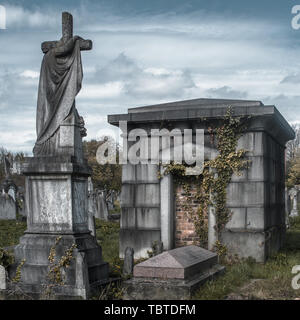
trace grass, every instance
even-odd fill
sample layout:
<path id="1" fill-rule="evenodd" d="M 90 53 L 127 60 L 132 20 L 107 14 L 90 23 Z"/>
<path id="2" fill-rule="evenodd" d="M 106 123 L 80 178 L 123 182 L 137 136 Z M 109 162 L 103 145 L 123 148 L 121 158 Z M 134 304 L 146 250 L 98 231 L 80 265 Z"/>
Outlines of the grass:
<path id="1" fill-rule="evenodd" d="M 119 258 L 119 222 L 114 221 L 110 222 L 102 221 L 96 218 L 96 227 L 97 239 L 98 243 L 102 246 L 103 259 L 110 264 L 110 275 L 115 277 L 120 275 L 120 271 L 122 267 L 122 262 Z M 21 222 L 14 220 L 0 220 L 0 248 L 17 245 L 19 242 L 19 238 L 23 235 L 26 228 L 26 222 Z"/>
<path id="2" fill-rule="evenodd" d="M 6 247 L 15 245 L 19 243 L 19 238 L 23 235 L 25 230 L 26 230 L 26 222 L 22 222 L 14 220 L 0 220 L 0 247 Z"/>
<path id="3" fill-rule="evenodd" d="M 229 264 L 225 264 L 226 268 L 226 273 L 222 276 L 208 282 L 194 295 L 194 299 L 206 300 L 233 299 L 269 299 L 271 300 L 300 299 L 300 290 L 294 290 L 291 285 L 292 278 L 296 276 L 291 273 L 293 266 L 300 264 L 300 216 L 291 220 L 291 227 L 287 233 L 286 243 L 284 247 L 281 251 L 274 255 L 264 264 L 257 263 L 251 259 L 247 259 Z"/>
<path id="4" fill-rule="evenodd" d="M 110 267 L 110 277 L 121 277 L 121 272 L 123 265 L 123 261 L 119 257 L 119 233 L 120 225 L 119 221 L 104 221 L 99 219 L 95 219 L 96 221 L 96 234 L 97 240 L 99 244 L 102 248 L 103 257 L 104 261 L 108 262 Z"/>
<path id="5" fill-rule="evenodd" d="M 226 268 L 225 274 L 215 279 L 208 282 L 194 295 L 193 299 L 206 300 L 233 299 L 300 299 L 300 290 L 294 290 L 291 286 L 291 281 L 294 276 L 291 272 L 293 266 L 300 265 L 300 216 L 291 220 L 291 227 L 287 233 L 286 243 L 283 249 L 278 253 L 273 256 L 264 264 L 257 263 L 252 259 L 246 259 L 225 264 Z M 123 263 L 119 258 L 119 222 L 111 221 L 107 222 L 96 219 L 96 225 L 97 241 L 102 247 L 103 259 L 110 264 L 110 277 L 120 277 Z M 12 220 L 8 221 L 0 220 L 0 247 L 12 246 L 18 244 L 19 240 L 26 228 L 26 223 Z"/>
<path id="6" fill-rule="evenodd" d="M 102 221 L 96 218 L 96 235 L 98 243 L 102 246 L 103 260 L 109 263 L 110 272 L 109 274 L 111 278 L 115 278 L 117 281 L 109 284 L 103 291 L 98 294 L 100 295 L 92 298 L 98 300 L 117 299 L 122 299 L 123 290 L 121 286 L 121 282 L 117 280 L 117 279 L 121 277 L 121 272 L 123 263 L 119 258 L 119 222 L 114 221 L 110 222 Z M 1 248 L 17 245 L 19 242 L 19 238 L 23 235 L 26 228 L 26 222 L 21 222 L 14 220 L 0 220 L 0 264 L 2 259 L 2 263 L 6 261 L 3 260 L 6 256 L 2 256 Z"/>

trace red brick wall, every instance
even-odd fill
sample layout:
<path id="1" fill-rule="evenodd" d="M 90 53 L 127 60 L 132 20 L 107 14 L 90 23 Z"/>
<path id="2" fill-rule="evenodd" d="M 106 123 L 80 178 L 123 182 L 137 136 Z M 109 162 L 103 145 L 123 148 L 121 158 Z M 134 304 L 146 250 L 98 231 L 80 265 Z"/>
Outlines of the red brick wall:
<path id="1" fill-rule="evenodd" d="M 175 199 L 176 213 L 175 226 L 176 224 L 175 231 L 175 247 L 179 247 L 194 244 L 199 245 L 199 239 L 196 234 L 194 224 L 190 214 L 187 211 L 186 203 L 189 203 L 188 208 L 193 211 L 193 214 L 196 214 L 196 211 L 199 205 L 199 203 L 196 198 L 197 191 L 195 186 L 191 184 L 190 192 L 187 196 L 182 186 L 177 186 L 175 193 Z"/>

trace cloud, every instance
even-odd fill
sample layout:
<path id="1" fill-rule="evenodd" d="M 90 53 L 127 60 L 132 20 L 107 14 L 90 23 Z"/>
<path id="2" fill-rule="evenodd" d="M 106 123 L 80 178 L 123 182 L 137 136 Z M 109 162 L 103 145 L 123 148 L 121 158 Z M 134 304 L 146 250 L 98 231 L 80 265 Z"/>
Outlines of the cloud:
<path id="1" fill-rule="evenodd" d="M 130 107 L 203 97 L 249 99 L 260 100 L 267 104 L 275 104 L 288 121 L 300 118 L 298 88 L 297 84 L 300 79 L 299 62 L 299 44 L 294 42 L 296 33 L 291 30 L 290 26 L 273 19 L 268 10 L 263 18 L 248 14 L 247 18 L 242 12 L 234 14 L 213 10 L 198 10 L 206 7 L 204 3 L 186 11 L 180 11 L 165 4 L 163 11 L 159 3 L 157 11 L 141 10 L 144 5 L 140 4 L 140 12 L 130 10 L 124 15 L 125 6 L 116 7 L 116 1 L 84 2 L 77 1 L 76 5 L 68 1 L 55 1 L 46 4 L 40 1 L 19 1 L 23 6 L 11 5 L 12 1 L 7 6 L 7 30 L 1 32 L 0 69 L 0 125 L 2 138 L 0 144 L 15 150 L 23 148 L 31 151 L 35 137 L 35 118 L 39 71 L 43 55 L 39 47 L 42 41 L 59 39 L 61 35 L 61 9 L 71 11 L 74 17 L 74 33 L 93 40 L 93 50 L 82 54 L 84 73 L 83 87 L 76 101 L 76 106 L 85 119 L 89 138 L 94 138 L 101 129 L 111 127 L 107 122 L 107 114 L 124 113 Z M 148 8 L 153 5 L 149 1 Z"/>
<path id="2" fill-rule="evenodd" d="M 9 5 L 5 5 L 6 11 L 6 15 L 7 29 L 16 28 L 23 28 L 21 27 L 34 28 L 41 27 L 49 29 L 56 25 L 60 22 L 61 18 L 56 14 L 53 13 L 57 10 L 30 10 L 25 8 L 21 6 Z"/>
<path id="3" fill-rule="evenodd" d="M 37 79 L 39 76 L 39 72 L 37 72 L 33 70 L 26 70 L 22 72 L 21 71 L 20 76 L 26 78 Z"/>
<path id="4" fill-rule="evenodd" d="M 122 94 L 128 97 L 143 98 L 151 97 L 154 98 L 159 98 L 178 97 L 184 94 L 185 90 L 195 87 L 195 84 L 188 70 L 171 70 L 153 67 L 147 68 L 143 68 L 135 61 L 124 53 L 120 53 L 117 57 L 109 62 L 102 68 L 97 68 L 90 80 L 99 84 L 91 86 L 94 90 L 94 94 L 91 90 L 87 91 L 89 86 L 83 96 L 87 96 L 89 91 L 92 98 L 97 95 L 97 89 L 99 97 L 116 95 L 117 96 Z"/>
<path id="5" fill-rule="evenodd" d="M 124 86 L 122 82 L 120 81 L 114 81 L 112 82 L 108 82 L 103 84 L 87 85 L 83 88 L 79 95 L 80 98 L 90 99 L 101 98 L 106 99 L 119 97 L 122 94 Z"/>
<path id="6" fill-rule="evenodd" d="M 1 130 L 0 141 L 0 146 L 4 146 L 9 150 L 18 151 L 22 151 L 31 152 L 33 146 L 36 139 L 35 126 L 35 118 L 30 112 L 24 111 L 19 111 L 18 114 L 12 106 L 11 109 L 0 112 L 5 114 L 5 117 L 0 117 L 0 126 Z"/>
<path id="7" fill-rule="evenodd" d="M 294 83 L 299 84 L 300 82 L 300 73 L 293 73 L 295 74 L 290 74 L 286 76 L 282 79 L 280 83 L 283 84 L 287 83 L 296 84 Z"/>
<path id="8" fill-rule="evenodd" d="M 0 78 L 0 107 L 14 92 L 14 85 L 12 77 L 8 72 L 5 72 Z"/>
<path id="9" fill-rule="evenodd" d="M 222 86 L 224 87 L 217 88 L 213 88 L 206 90 L 206 94 L 208 98 L 224 98 L 239 99 L 243 99 L 247 98 L 247 92 L 243 91 L 234 90 L 231 88 L 227 86 Z"/>
<path id="10" fill-rule="evenodd" d="M 280 113 L 284 116 L 287 121 L 295 123 L 300 123 L 300 95 L 291 95 L 279 94 L 272 96 L 264 97 L 263 101 L 265 105 L 270 104 L 270 105 L 274 105 L 279 109 Z"/>
<path id="11" fill-rule="evenodd" d="M 96 68 L 93 80 L 101 83 L 105 82 L 120 81 L 120 80 L 124 81 L 135 78 L 137 74 L 139 74 L 143 71 L 139 68 L 135 61 L 122 52 L 114 59 L 108 62 L 104 67 L 100 68 Z"/>
<path id="12" fill-rule="evenodd" d="M 34 100 L 37 94 L 37 89 L 38 79 L 30 72 L 14 70 L 10 70 L 2 73 L 0 71 L 0 110 L 6 113 L 5 116 L 6 116 L 11 112 L 15 113 L 23 110 L 29 107 L 32 110 L 32 105 L 36 105 L 36 101 L 35 103 Z"/>

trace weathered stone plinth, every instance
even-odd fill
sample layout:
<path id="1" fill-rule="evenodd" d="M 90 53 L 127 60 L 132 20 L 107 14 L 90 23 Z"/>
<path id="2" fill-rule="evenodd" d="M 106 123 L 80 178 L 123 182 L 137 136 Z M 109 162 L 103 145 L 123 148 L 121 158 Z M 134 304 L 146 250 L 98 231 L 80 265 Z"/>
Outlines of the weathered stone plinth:
<path id="1" fill-rule="evenodd" d="M 183 247 L 164 252 L 139 264 L 134 267 L 134 278 L 125 282 L 126 291 L 124 299 L 131 300 L 179 300 L 190 299 L 195 291 L 206 281 L 223 272 L 226 269 L 218 264 L 218 258 L 216 254 L 202 248 L 193 245 L 191 246 Z"/>
<path id="2" fill-rule="evenodd" d="M 66 279 L 64 286 L 59 286 L 52 291 L 59 296 L 66 297 L 77 296 L 87 298 L 93 288 L 108 280 L 108 264 L 102 261 L 102 252 L 94 237 L 92 237 L 88 228 L 88 177 L 90 173 L 90 169 L 84 162 L 79 164 L 71 156 L 61 156 L 59 157 L 36 157 L 27 159 L 23 172 L 26 177 L 26 191 L 27 229 L 24 236 L 20 238 L 20 243 L 15 249 L 16 265 L 9 270 L 12 278 L 17 266 L 22 260 L 27 259 L 21 271 L 21 281 L 18 285 L 24 292 L 42 294 L 45 289 L 49 263 L 48 258 L 51 248 L 54 244 L 57 237 L 62 237 L 56 249 L 58 258 L 75 243 L 77 246 L 73 253 L 74 258 L 65 275 Z"/>

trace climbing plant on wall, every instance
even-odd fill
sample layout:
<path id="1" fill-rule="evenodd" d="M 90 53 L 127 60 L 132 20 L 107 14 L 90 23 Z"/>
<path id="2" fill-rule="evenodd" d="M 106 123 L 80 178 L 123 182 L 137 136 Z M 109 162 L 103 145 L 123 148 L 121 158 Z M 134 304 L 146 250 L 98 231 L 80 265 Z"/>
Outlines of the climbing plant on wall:
<path id="1" fill-rule="evenodd" d="M 220 235 L 225 226 L 231 218 L 232 214 L 226 204 L 227 196 L 227 187 L 233 174 L 241 175 L 243 170 L 249 166 L 250 161 L 245 159 L 246 150 L 242 149 L 236 150 L 238 141 L 245 129 L 245 122 L 249 117 L 237 117 L 233 115 L 233 110 L 229 106 L 224 117 L 217 128 L 208 125 L 208 132 L 210 135 L 210 140 L 212 144 L 216 143 L 218 154 L 215 159 L 205 161 L 202 174 L 198 176 L 186 176 L 186 165 L 175 163 L 165 165 L 164 175 L 172 174 L 175 184 L 179 184 L 183 186 L 187 199 L 185 209 L 193 221 L 200 245 L 206 247 L 208 236 L 208 226 L 205 216 L 208 211 L 209 206 L 213 206 L 215 210 L 216 223 L 215 228 L 218 240 L 215 245 L 215 250 L 225 252 L 226 250 L 220 241 Z M 196 195 L 199 205 L 195 213 L 190 206 L 192 196 L 190 190 L 192 184 L 196 185 L 197 189 Z"/>

